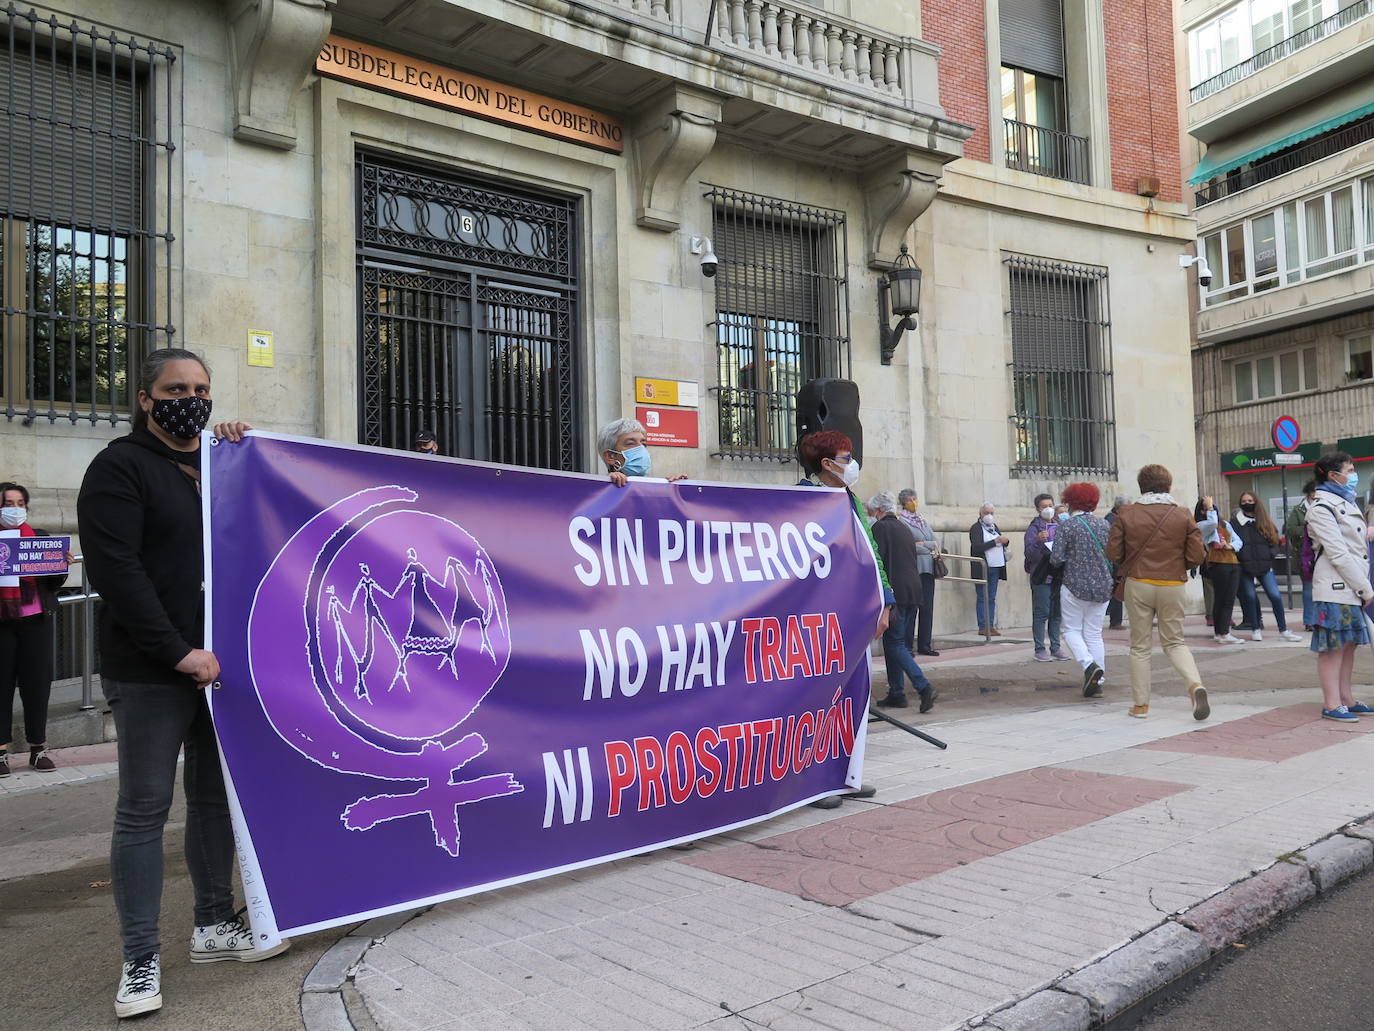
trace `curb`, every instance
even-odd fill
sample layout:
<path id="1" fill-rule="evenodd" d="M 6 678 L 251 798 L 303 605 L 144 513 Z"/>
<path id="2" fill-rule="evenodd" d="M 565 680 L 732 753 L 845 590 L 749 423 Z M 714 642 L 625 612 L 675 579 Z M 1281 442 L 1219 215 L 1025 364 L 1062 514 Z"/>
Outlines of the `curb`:
<path id="1" fill-rule="evenodd" d="M 340 939 L 323 954 L 307 975 L 302 985 L 300 999 L 301 1016 L 306 1031 L 376 1031 L 377 1026 L 352 982 L 357 966 L 368 949 L 432 907 L 425 907 L 371 919 L 361 924 Z"/>
<path id="2" fill-rule="evenodd" d="M 960 1025 L 962 1031 L 1093 1031 L 1110 1027 L 1116 1019 L 1139 1007 L 1157 993 L 1204 967 L 1240 938 L 1253 934 L 1351 877 L 1374 866 L 1374 816 L 1347 826 L 1306 848 L 1280 857 L 1274 864 L 1181 913 L 1175 914 L 1116 950 L 1060 978 L 1035 993 L 1004 1008 Z"/>

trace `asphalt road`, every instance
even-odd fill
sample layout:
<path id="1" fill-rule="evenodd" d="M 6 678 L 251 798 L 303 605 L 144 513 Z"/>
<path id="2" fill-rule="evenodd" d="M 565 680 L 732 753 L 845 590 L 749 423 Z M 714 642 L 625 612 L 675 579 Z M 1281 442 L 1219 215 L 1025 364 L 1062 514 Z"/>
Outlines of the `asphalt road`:
<path id="1" fill-rule="evenodd" d="M 1325 897 L 1306 906 L 1231 952 L 1228 957 L 1185 993 L 1159 1005 L 1135 1027 L 1140 1031 L 1369 1031 L 1374 1025 L 1369 998 L 1370 980 L 1369 934 L 1374 922 L 1374 873 L 1366 872 Z"/>

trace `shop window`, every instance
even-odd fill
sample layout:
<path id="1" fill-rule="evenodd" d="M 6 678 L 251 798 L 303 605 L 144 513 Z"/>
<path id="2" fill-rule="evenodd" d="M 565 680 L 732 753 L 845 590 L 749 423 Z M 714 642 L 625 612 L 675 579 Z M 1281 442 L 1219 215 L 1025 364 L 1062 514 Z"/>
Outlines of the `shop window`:
<path id="1" fill-rule="evenodd" d="M 1346 341 L 1347 359 L 1345 378 L 1349 383 L 1374 379 L 1374 335 L 1366 334 L 1350 338 Z"/>
<path id="2" fill-rule="evenodd" d="M 1016 473 L 1023 475 L 1091 474 L 1106 477 L 1116 476 L 1114 402 L 1107 273 L 1106 269 L 1011 255 L 1006 260 L 1010 281 L 1010 320 L 1014 414 L 1011 419 L 1016 451 Z"/>
<path id="3" fill-rule="evenodd" d="M 131 384 L 140 353 L 170 344 L 174 330 L 165 317 L 175 285 L 168 253 L 174 239 L 169 230 L 172 140 L 177 121 L 171 73 L 176 54 L 166 46 L 76 23 L 62 24 L 12 5 L 0 12 L 0 29 L 7 41 L 0 54 L 0 192 L 0 404 L 7 419 L 115 423 L 129 418 Z M 159 290 L 153 280 L 158 268 L 167 279 Z M 150 183 L 157 182 L 163 195 L 150 196 Z"/>
<path id="4" fill-rule="evenodd" d="M 822 376 L 849 376 L 850 357 L 845 213 L 712 186 L 706 195 L 713 209 L 713 244 L 719 263 L 715 279 L 716 393 L 718 408 L 719 449 L 715 457 L 793 460 L 796 441 L 795 393 L 804 382 Z"/>

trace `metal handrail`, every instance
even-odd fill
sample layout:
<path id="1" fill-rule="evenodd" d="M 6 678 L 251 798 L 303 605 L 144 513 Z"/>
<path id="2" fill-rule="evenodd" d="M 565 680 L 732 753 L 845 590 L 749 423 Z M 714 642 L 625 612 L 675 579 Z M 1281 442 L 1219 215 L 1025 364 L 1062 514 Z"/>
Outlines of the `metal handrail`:
<path id="1" fill-rule="evenodd" d="M 81 711 L 94 710 L 93 691 L 94 642 L 95 637 L 94 616 L 94 603 L 101 596 L 91 592 L 83 555 L 74 555 L 71 566 L 81 565 L 81 590 L 79 594 L 64 595 L 58 598 L 59 605 L 80 605 L 82 613 L 82 694 Z"/>
<path id="2" fill-rule="evenodd" d="M 1088 138 L 1011 119 L 1004 119 L 1004 143 L 1006 166 L 1011 169 L 1082 184 L 1089 184 L 1089 143 Z"/>
<path id="3" fill-rule="evenodd" d="M 942 550 L 938 553 L 938 557 L 946 560 L 953 559 L 981 566 L 983 570 L 983 576 L 982 580 L 969 577 L 947 575 L 941 579 L 945 582 L 960 582 L 974 584 L 987 583 L 987 563 L 985 559 L 979 556 L 964 555 L 956 552 L 946 552 Z M 986 643 L 991 641 L 991 621 L 987 620 L 983 630 Z"/>
<path id="4" fill-rule="evenodd" d="M 1239 63 L 1230 67 L 1192 87 L 1189 93 L 1190 102 L 1197 102 L 1322 39 L 1334 31 L 1341 29 L 1370 14 L 1373 6 L 1370 0 L 1358 0 L 1347 8 L 1293 35 Z"/>

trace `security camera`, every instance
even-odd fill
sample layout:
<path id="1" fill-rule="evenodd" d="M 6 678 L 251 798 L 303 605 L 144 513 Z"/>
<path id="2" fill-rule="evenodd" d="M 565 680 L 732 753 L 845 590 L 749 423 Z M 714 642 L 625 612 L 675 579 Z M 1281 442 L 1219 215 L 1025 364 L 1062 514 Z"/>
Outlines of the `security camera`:
<path id="1" fill-rule="evenodd" d="M 703 275 L 708 278 L 714 277 L 718 269 L 718 259 L 714 252 L 711 239 L 707 237 L 691 237 L 691 254 L 700 255 L 700 264 Z"/>
<path id="2" fill-rule="evenodd" d="M 1194 265 L 1197 265 L 1199 284 L 1204 288 L 1209 287 L 1213 278 L 1213 274 L 1203 255 L 1179 255 L 1179 268 L 1186 269 Z"/>

